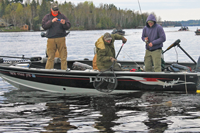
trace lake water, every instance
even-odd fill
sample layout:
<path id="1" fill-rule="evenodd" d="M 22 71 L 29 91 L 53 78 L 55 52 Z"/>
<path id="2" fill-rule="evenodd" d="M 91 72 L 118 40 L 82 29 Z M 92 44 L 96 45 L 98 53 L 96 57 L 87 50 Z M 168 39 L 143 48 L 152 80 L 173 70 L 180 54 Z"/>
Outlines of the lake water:
<path id="1" fill-rule="evenodd" d="M 0 132 L 31 132 L 59 132 L 80 133 L 87 132 L 91 133 L 96 132 L 114 133 L 129 132 L 164 133 L 181 132 L 200 132 L 200 94 L 193 94 L 161 92 L 139 92 L 123 94 L 113 94 L 109 95 L 105 94 L 99 95 L 66 95 L 37 91 L 27 92 L 19 90 L 4 81 L 0 77 Z M 40 56 L 45 56 L 46 38 L 41 38 L 40 32 L 14 32 L 8 33 L 0 32 L 0 56 L 20 56 L 25 55 L 25 57 Z M 95 30 L 91 31 L 71 31 L 67 38 L 68 60 L 73 59 L 82 59 L 87 58 L 92 60 L 94 55 L 94 44 L 97 39 L 106 32 L 112 33 L 112 30 Z M 194 32 L 198 27 L 189 27 L 190 31 L 178 31 L 179 27 L 173 28 L 164 28 L 167 40 L 164 44 L 163 50 L 168 49 L 166 48 L 179 38 L 181 41 L 180 46 L 196 61 L 198 60 L 200 53 L 200 36 L 196 36 Z M 126 33 L 127 42 L 123 47 L 118 57 L 118 60 L 131 60 L 142 61 L 145 53 L 144 44 L 141 39 L 142 29 L 124 29 Z M 193 62 L 177 47 L 171 49 L 164 54 L 165 61 Z M 114 45 L 117 53 L 123 43 L 120 41 L 116 40 Z"/>

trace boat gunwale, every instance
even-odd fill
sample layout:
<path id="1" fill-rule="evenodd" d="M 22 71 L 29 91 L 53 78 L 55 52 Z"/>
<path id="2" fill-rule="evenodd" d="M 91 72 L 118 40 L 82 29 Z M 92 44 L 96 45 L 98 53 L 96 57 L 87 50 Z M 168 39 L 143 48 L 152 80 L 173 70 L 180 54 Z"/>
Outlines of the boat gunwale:
<path id="1" fill-rule="evenodd" d="M 72 74 L 81 74 L 92 75 L 101 73 L 100 71 L 96 71 L 92 69 L 80 70 L 68 70 L 70 71 L 55 69 L 33 68 L 24 67 L 14 66 L 1 66 L 0 64 L 0 70 L 3 71 L 19 71 L 25 73 L 30 73 L 39 74 L 37 73 L 44 75 L 56 75 L 63 74 L 59 76 L 64 76 L 71 73 Z M 125 74 L 128 75 L 153 75 L 184 75 L 195 75 L 200 76 L 200 72 L 189 72 L 185 71 L 177 72 L 159 72 L 139 72 L 141 71 L 136 72 L 132 72 L 124 70 L 125 71 L 114 71 L 115 74 L 120 76 L 121 75 Z M 9 69 L 9 70 L 7 69 L 8 67 Z M 22 71 L 25 70 L 27 71 Z"/>

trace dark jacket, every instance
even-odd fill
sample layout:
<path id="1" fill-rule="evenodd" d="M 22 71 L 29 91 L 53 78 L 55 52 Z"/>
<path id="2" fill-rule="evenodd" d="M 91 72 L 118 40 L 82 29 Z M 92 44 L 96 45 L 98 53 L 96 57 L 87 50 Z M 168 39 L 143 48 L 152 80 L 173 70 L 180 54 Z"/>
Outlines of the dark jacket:
<path id="1" fill-rule="evenodd" d="M 156 23 L 156 21 L 155 17 L 151 14 L 150 14 L 147 19 L 146 21 L 146 25 L 143 30 L 142 36 L 142 40 L 145 41 L 145 37 L 148 37 L 149 43 L 152 42 L 153 46 L 151 47 L 147 47 L 147 46 L 146 44 L 146 49 L 150 50 L 151 51 L 158 49 L 163 47 L 163 42 L 167 41 L 166 40 L 165 32 L 164 31 L 162 27 L 161 25 L 160 27 L 160 25 Z M 149 26 L 147 22 L 151 20 L 152 21 L 154 21 L 154 25 L 151 27 Z"/>
<path id="2" fill-rule="evenodd" d="M 65 37 L 67 35 L 66 30 L 68 30 L 71 26 L 70 22 L 69 21 L 64 15 L 59 12 L 58 11 L 58 15 L 56 17 L 59 19 L 65 19 L 65 23 L 66 22 L 64 25 L 58 21 L 59 22 L 52 22 L 52 20 L 54 17 L 51 13 L 44 16 L 44 18 L 42 20 L 42 26 L 44 30 L 47 30 L 46 37 L 49 38 L 54 38 Z"/>
<path id="3" fill-rule="evenodd" d="M 97 59 L 96 63 L 97 61 L 97 66 L 99 70 L 105 70 L 109 68 L 110 66 L 111 68 L 112 63 L 110 59 L 110 57 L 111 57 L 115 58 L 115 54 L 114 41 L 117 40 L 122 40 L 123 36 L 115 34 L 110 35 L 112 36 L 112 40 L 110 44 L 108 44 L 108 43 L 104 41 L 103 36 L 102 36 L 96 41 L 95 45 L 96 47 Z"/>

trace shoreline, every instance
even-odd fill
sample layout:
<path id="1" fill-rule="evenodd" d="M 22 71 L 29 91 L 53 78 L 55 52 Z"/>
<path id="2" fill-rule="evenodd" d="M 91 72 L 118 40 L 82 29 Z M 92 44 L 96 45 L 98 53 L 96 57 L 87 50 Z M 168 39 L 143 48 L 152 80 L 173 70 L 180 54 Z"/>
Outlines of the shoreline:
<path id="1" fill-rule="evenodd" d="M 37 30 L 33 31 L 27 30 L 29 31 L 23 30 L 21 31 L 0 31 L 0 33 L 3 32 L 45 32 L 45 30 Z M 86 29 L 82 30 L 78 30 L 74 29 L 70 30 L 65 30 L 68 31 L 87 31 L 100 30 L 113 30 L 114 28 L 110 29 L 96 29 L 84 30 Z M 130 29 L 144 29 L 142 28 L 127 28 Z"/>

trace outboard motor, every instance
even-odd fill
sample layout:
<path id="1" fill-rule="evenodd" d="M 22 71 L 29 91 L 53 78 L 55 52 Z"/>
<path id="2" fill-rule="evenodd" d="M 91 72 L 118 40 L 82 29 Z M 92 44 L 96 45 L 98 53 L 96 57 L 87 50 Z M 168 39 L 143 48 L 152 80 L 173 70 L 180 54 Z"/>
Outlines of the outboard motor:
<path id="1" fill-rule="evenodd" d="M 3 63 L 3 58 L 0 58 L 0 63 Z"/>
<path id="2" fill-rule="evenodd" d="M 200 72 L 200 56 L 199 56 L 196 67 L 196 72 Z"/>

